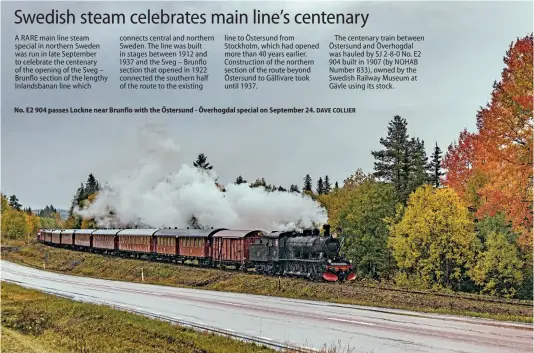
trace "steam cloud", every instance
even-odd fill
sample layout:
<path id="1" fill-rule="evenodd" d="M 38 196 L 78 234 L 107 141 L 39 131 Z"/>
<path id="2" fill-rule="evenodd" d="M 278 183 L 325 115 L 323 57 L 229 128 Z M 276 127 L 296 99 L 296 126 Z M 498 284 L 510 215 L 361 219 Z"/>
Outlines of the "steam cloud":
<path id="1" fill-rule="evenodd" d="M 143 225 L 149 227 L 170 227 L 187 228 L 194 215 L 200 225 L 215 228 L 281 230 L 310 227 L 326 223 L 327 219 L 326 210 L 308 196 L 287 192 L 268 192 L 263 187 L 251 188 L 246 183 L 238 185 L 232 183 L 225 186 L 226 192 L 222 192 L 215 183 L 216 175 L 214 171 L 205 171 L 183 163 L 178 146 L 170 139 L 166 137 L 164 131 L 155 125 L 150 125 L 141 130 L 139 141 L 141 149 L 140 153 L 134 155 L 138 161 L 126 177 L 115 176 L 109 183 L 110 187 L 104 187 L 90 206 L 84 209 L 77 209 L 76 212 L 85 219 L 95 218 L 98 227 L 123 227 L 129 225 Z"/>

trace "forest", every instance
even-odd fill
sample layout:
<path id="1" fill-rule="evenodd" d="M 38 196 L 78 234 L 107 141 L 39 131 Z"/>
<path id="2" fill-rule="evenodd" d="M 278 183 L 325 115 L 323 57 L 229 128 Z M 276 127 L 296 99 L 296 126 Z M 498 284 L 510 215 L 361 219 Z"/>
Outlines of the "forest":
<path id="1" fill-rule="evenodd" d="M 359 168 L 341 183 L 331 180 L 328 175 L 317 177 L 315 183 L 309 174 L 302 179 L 302 188 L 295 184 L 285 187 L 269 184 L 262 177 L 248 183 L 242 176 L 236 177 L 235 184 L 249 183 L 249 187 L 262 187 L 271 192 L 290 192 L 307 194 L 326 208 L 330 224 L 343 230 L 345 255 L 353 261 L 360 278 L 384 282 L 412 288 L 479 293 L 510 298 L 533 299 L 532 218 L 533 195 L 532 191 L 533 173 L 533 38 L 531 34 L 512 43 L 504 57 L 505 66 L 500 79 L 493 84 L 490 101 L 479 109 L 475 116 L 477 132 L 462 131 L 444 152 L 436 143 L 432 147 L 432 153 L 428 157 L 423 139 L 410 136 L 407 119 L 397 115 L 390 121 L 385 135 L 380 138 L 381 149 L 371 152 L 375 160 L 373 172 L 365 173 Z M 94 220 L 83 220 L 74 213 L 75 207 L 83 207 L 94 200 L 101 186 L 92 174 L 78 188 L 72 201 L 68 219 L 63 221 L 52 205 L 36 213 L 20 204 L 16 196 L 2 195 L 2 233 L 5 237 L 25 239 L 34 235 L 39 228 L 95 228 Z M 213 168 L 203 153 L 193 163 L 195 167 L 209 170 Z"/>

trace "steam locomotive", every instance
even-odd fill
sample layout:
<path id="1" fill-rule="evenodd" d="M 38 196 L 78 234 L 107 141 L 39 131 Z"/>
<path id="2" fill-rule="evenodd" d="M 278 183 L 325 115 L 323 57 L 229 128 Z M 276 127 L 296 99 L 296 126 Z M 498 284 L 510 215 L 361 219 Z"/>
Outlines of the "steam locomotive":
<path id="1" fill-rule="evenodd" d="M 260 274 L 307 278 L 313 280 L 323 280 L 331 282 L 352 280 L 356 278 L 352 264 L 340 255 L 341 241 L 338 232 L 330 233 L 330 225 L 323 225 L 324 233 L 321 237 L 319 229 L 309 229 L 301 231 L 267 232 L 259 230 L 199 229 L 80 229 L 40 229 L 36 239 L 43 244 L 75 250 L 92 252 L 116 256 L 127 257 L 216 268 L 232 268 L 245 271 L 252 270 Z"/>

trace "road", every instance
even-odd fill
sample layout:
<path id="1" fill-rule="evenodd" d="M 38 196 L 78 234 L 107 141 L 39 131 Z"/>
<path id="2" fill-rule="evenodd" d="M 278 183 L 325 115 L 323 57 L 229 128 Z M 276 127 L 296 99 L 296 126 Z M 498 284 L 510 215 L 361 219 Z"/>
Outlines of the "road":
<path id="1" fill-rule="evenodd" d="M 237 333 L 249 337 L 257 337 L 266 342 L 290 343 L 302 347 L 319 348 L 333 344 L 352 348 L 352 352 L 375 353 L 423 352 L 428 353 L 475 352 L 490 353 L 533 352 L 532 325 L 507 323 L 485 320 L 425 314 L 404 311 L 262 296 L 179 288 L 87 278 L 53 273 L 30 268 L 1 260 L 1 279 L 13 283 L 81 301 L 106 304 L 127 310 L 134 310 L 140 313 L 154 315 L 164 319 L 179 320 L 206 327 Z"/>

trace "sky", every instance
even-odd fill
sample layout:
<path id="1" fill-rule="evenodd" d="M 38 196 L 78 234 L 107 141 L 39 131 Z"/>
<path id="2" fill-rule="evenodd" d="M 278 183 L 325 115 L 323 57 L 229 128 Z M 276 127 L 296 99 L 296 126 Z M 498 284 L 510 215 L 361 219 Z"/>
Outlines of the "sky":
<path id="1" fill-rule="evenodd" d="M 302 187 L 304 175 L 310 174 L 314 181 L 326 175 L 340 184 L 359 167 L 370 173 L 374 167 L 371 151 L 380 149 L 379 139 L 386 135 L 388 122 L 397 114 L 408 120 L 408 135 L 424 139 L 429 155 L 436 142 L 444 151 L 464 128 L 474 132 L 476 111 L 488 102 L 494 81 L 498 80 L 504 66 L 502 59 L 511 42 L 532 32 L 532 2 L 453 2 L 297 3 L 232 2 L 162 3 L 151 2 L 95 3 L 2 2 L 2 46 L 1 159 L 1 191 L 9 195 L 16 194 L 23 206 L 39 208 L 52 204 L 57 208 L 68 208 L 78 186 L 92 172 L 100 182 L 109 181 L 127 168 L 125 161 L 135 159 L 140 136 L 138 132 L 147 124 L 158 124 L 180 149 L 182 163 L 191 164 L 199 153 L 206 154 L 222 184 L 232 183 L 240 174 L 249 182 L 262 177 L 269 183 L 289 187 L 291 183 Z M 119 35 L 185 34 L 215 35 L 218 40 L 208 45 L 210 81 L 202 92 L 157 91 L 145 92 L 120 91 L 117 76 Z M 418 69 L 418 82 L 405 84 L 392 91 L 341 91 L 328 89 L 328 45 L 335 35 L 422 35 L 426 40 L 419 45 L 422 55 Z M 40 34 L 89 35 L 92 41 L 101 45 L 100 66 L 111 77 L 107 85 L 88 91 L 51 92 L 14 90 L 14 34 Z M 30 12 L 64 9 L 68 7 L 74 12 L 121 12 L 130 13 L 163 8 L 169 12 L 232 12 L 236 9 L 250 13 L 254 7 L 264 12 L 275 12 L 283 8 L 286 12 L 350 12 L 371 14 L 365 27 L 350 25 L 204 25 L 200 26 L 140 25 L 14 25 L 15 8 Z M 320 43 L 322 50 L 310 56 L 316 61 L 311 82 L 306 84 L 272 84 L 251 92 L 224 90 L 222 48 L 224 34 L 247 34 L 293 34 L 299 43 Z M 14 106 L 56 107 L 161 106 L 273 106 L 356 107 L 356 114 L 244 115 L 59 115 L 13 114 Z"/>

